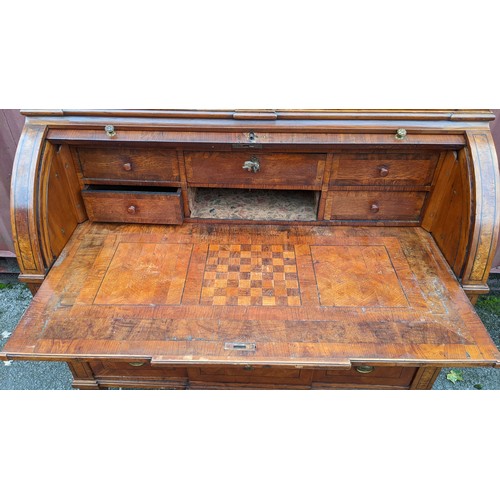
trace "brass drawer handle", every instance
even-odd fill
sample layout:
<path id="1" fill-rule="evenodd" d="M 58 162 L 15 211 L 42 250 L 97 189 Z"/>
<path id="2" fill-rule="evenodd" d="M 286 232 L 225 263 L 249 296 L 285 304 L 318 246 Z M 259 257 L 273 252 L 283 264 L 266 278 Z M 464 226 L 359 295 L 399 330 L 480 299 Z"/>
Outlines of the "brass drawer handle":
<path id="1" fill-rule="evenodd" d="M 377 203 L 373 203 L 370 208 L 370 211 L 373 213 L 378 213 L 379 211 L 379 205 Z"/>
<path id="2" fill-rule="evenodd" d="M 130 214 L 135 214 L 137 210 L 137 208 L 133 205 L 132 205 L 127 208 L 127 212 Z"/>
<path id="3" fill-rule="evenodd" d="M 374 367 L 373 366 L 363 365 L 359 365 L 361 366 L 357 366 L 356 369 L 357 372 L 362 374 L 366 374 L 370 373 L 374 371 Z"/>
<path id="4" fill-rule="evenodd" d="M 388 175 L 389 171 L 388 167 L 384 165 L 383 165 L 379 167 L 379 175 L 382 177 L 386 177 Z"/>
<path id="5" fill-rule="evenodd" d="M 398 140 L 402 140 L 407 136 L 407 132 L 406 129 L 402 128 L 401 128 L 397 130 L 395 137 Z"/>
<path id="6" fill-rule="evenodd" d="M 247 171 L 250 172 L 257 173 L 260 169 L 260 164 L 258 158 L 254 157 L 251 158 L 251 159 L 245 162 L 242 168 Z"/>
<path id="7" fill-rule="evenodd" d="M 135 367 L 139 367 L 145 365 L 145 362 L 130 362 L 129 365 Z"/>
<path id="8" fill-rule="evenodd" d="M 130 171 L 132 170 L 132 166 L 131 163 L 124 163 L 122 168 L 123 168 L 124 171 Z"/>
<path id="9" fill-rule="evenodd" d="M 108 137 L 112 137 L 116 136 L 116 132 L 113 125 L 106 125 L 104 128 L 105 131 Z"/>

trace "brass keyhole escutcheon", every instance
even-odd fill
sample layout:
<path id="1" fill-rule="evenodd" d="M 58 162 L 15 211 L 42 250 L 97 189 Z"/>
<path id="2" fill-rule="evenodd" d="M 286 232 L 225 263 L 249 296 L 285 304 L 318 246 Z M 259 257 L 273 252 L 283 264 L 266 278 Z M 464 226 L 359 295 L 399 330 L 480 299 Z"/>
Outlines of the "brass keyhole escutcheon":
<path id="1" fill-rule="evenodd" d="M 250 172 L 257 173 L 260 169 L 260 165 L 259 160 L 257 157 L 253 157 L 249 160 L 245 162 L 242 168 L 247 171 Z"/>

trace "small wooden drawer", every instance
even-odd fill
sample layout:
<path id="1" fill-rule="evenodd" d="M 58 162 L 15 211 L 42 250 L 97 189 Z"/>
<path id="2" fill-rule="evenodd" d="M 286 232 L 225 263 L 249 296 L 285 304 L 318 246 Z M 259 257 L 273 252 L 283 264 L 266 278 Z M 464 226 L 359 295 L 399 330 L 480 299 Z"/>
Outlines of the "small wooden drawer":
<path id="1" fill-rule="evenodd" d="M 325 210 L 325 220 L 372 220 L 419 221 L 422 207 L 426 196 L 426 192 L 412 191 L 330 191 L 327 195 Z"/>
<path id="2" fill-rule="evenodd" d="M 438 157 L 438 153 L 407 153 L 403 154 L 375 153 L 365 154 L 360 153 L 356 154 L 344 154 L 338 155 L 329 185 L 393 185 L 426 186 L 431 184 Z"/>
<path id="3" fill-rule="evenodd" d="M 174 367 L 152 366 L 147 362 L 138 362 L 110 361 L 91 361 L 90 364 L 94 376 L 101 378 L 112 377 L 149 378 L 147 379 L 156 378 L 154 379 L 169 377 L 187 377 L 187 369 L 184 367 Z"/>
<path id="4" fill-rule="evenodd" d="M 235 186 L 239 185 L 259 187 L 294 186 L 317 188 L 321 186 L 326 155 L 322 154 L 299 154 L 277 153 L 237 152 L 185 152 L 185 160 L 187 181 L 192 184 L 200 184 L 208 186 Z"/>
<path id="5" fill-rule="evenodd" d="M 89 219 L 93 222 L 109 222 L 155 224 L 183 224 L 183 213 L 180 188 L 156 188 L 149 190 L 134 190 L 138 188 L 130 188 L 110 189 L 112 186 L 93 186 L 81 191 Z"/>
<path id="6" fill-rule="evenodd" d="M 156 388 L 184 388 L 188 385 L 187 370 L 185 367 L 163 367 L 151 366 L 149 363 L 100 360 L 88 362 L 95 379 L 100 386 L 109 387 Z"/>
<path id="7" fill-rule="evenodd" d="M 179 173 L 176 150 L 128 148 L 78 148 L 78 154 L 84 178 L 89 179 L 115 180 L 126 181 L 126 180 L 175 182 L 179 181 Z"/>
<path id="8" fill-rule="evenodd" d="M 332 385 L 338 384 L 348 386 L 361 386 L 365 385 L 370 386 L 403 387 L 409 387 L 418 368 L 408 367 L 358 366 L 360 367 L 354 367 L 349 370 L 314 370 L 313 386 L 318 386 L 331 384 Z"/>
<path id="9" fill-rule="evenodd" d="M 271 385 L 310 386 L 312 377 L 312 371 L 308 370 L 267 366 L 224 366 L 196 367 L 188 369 L 189 378 L 191 383 L 201 382 L 208 383 L 231 383 L 253 385 L 266 384 Z"/>

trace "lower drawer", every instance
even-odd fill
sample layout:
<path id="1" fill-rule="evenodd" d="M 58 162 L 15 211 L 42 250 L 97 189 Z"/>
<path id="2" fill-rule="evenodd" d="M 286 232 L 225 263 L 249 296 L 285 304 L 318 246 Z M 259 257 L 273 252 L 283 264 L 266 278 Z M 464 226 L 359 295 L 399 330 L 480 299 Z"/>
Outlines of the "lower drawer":
<path id="1" fill-rule="evenodd" d="M 426 192 L 414 191 L 330 191 L 327 195 L 325 210 L 325 220 L 378 220 L 419 221 L 426 194 Z"/>
<path id="2" fill-rule="evenodd" d="M 417 368 L 409 367 L 368 367 L 361 366 L 354 367 L 349 370 L 317 370 L 314 372 L 313 385 L 331 384 L 354 385 L 380 386 L 399 387 L 409 387 L 416 373 Z"/>
<path id="3" fill-rule="evenodd" d="M 171 388 L 241 388 L 245 387 L 262 388 L 315 388 L 320 389 L 341 388 L 409 388 L 418 369 L 411 367 L 367 367 L 354 367 L 350 370 L 283 368 L 272 366 L 151 366 L 148 362 L 140 363 L 106 360 L 95 360 L 89 362 L 92 378 L 102 387 Z"/>
<path id="4" fill-rule="evenodd" d="M 152 366 L 148 363 L 131 363 L 120 361 L 107 361 L 93 361 L 89 362 L 90 367 L 95 378 L 100 384 L 105 385 L 108 383 L 109 385 L 126 386 L 131 384 L 136 386 L 147 385 L 152 382 L 162 382 L 163 386 L 168 380 L 174 385 L 178 384 L 187 385 L 187 369 L 184 367 L 162 367 Z"/>
<path id="5" fill-rule="evenodd" d="M 310 386 L 312 378 L 312 373 L 310 370 L 281 368 L 277 367 L 257 366 L 211 366 L 209 367 L 201 367 L 189 368 L 188 371 L 190 382 L 196 384 L 196 382 L 213 383 L 259 384 L 301 386 Z"/>
<path id="6" fill-rule="evenodd" d="M 93 222 L 109 222 L 155 224 L 183 224 L 183 213 L 180 188 L 158 188 L 154 190 L 142 191 L 131 189 L 117 189 L 111 190 L 104 186 L 95 186 L 82 191 L 83 198 L 89 219 Z"/>

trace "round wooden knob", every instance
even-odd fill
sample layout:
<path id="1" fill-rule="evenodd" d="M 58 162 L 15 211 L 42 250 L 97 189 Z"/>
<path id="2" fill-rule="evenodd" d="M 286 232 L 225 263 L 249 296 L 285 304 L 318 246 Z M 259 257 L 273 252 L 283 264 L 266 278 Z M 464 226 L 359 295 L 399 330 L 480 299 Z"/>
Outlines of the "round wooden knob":
<path id="1" fill-rule="evenodd" d="M 136 207 L 132 205 L 127 208 L 127 212 L 130 214 L 135 214 L 137 209 L 136 208 Z"/>
<path id="2" fill-rule="evenodd" d="M 383 165 L 379 167 L 379 175 L 382 177 L 386 177 L 388 175 L 389 171 L 388 167 L 384 165 Z"/>
<path id="3" fill-rule="evenodd" d="M 379 212 L 379 205 L 376 203 L 372 203 L 374 204 L 371 204 L 370 210 L 372 213 L 376 213 Z"/>
<path id="4" fill-rule="evenodd" d="M 356 367 L 356 371 L 359 373 L 365 374 L 370 373 L 374 371 L 374 367 L 372 366 L 365 365 L 361 365 Z"/>
<path id="5" fill-rule="evenodd" d="M 131 163 L 124 163 L 123 166 L 123 170 L 126 171 L 130 171 L 132 170 L 132 166 Z"/>

